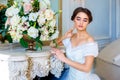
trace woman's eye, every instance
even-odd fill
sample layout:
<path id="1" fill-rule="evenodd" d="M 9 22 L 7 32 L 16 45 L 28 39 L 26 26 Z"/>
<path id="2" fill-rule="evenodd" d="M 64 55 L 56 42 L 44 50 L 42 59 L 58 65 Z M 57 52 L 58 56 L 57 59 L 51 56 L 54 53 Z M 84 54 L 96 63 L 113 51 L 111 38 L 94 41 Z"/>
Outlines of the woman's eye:
<path id="1" fill-rule="evenodd" d="M 87 22 L 86 18 L 85 20 L 82 21 Z"/>
<path id="2" fill-rule="evenodd" d="M 78 22 L 79 21 L 81 20 L 77 18 Z"/>

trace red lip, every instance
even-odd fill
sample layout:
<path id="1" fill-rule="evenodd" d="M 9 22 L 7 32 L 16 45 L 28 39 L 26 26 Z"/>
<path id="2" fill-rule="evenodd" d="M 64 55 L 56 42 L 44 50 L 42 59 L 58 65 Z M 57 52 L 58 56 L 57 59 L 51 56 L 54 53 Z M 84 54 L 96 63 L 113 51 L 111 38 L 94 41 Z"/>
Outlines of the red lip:
<path id="1" fill-rule="evenodd" d="M 79 26 L 81 28 L 84 26 Z"/>

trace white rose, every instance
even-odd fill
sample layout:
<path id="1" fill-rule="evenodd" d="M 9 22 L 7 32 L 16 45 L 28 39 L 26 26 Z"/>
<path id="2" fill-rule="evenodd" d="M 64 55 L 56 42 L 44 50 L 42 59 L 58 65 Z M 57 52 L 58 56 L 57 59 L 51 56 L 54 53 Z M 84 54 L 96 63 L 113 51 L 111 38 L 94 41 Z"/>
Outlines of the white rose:
<path id="1" fill-rule="evenodd" d="M 33 38 L 39 37 L 38 36 L 38 29 L 34 28 L 35 27 L 30 27 L 28 30 L 28 35 Z"/>
<path id="2" fill-rule="evenodd" d="M 48 20 L 52 20 L 54 16 L 54 12 L 50 9 L 46 9 L 45 12 L 45 18 Z"/>
<path id="3" fill-rule="evenodd" d="M 38 13 L 30 13 L 29 16 L 29 21 L 36 21 L 37 17 L 38 17 Z"/>
<path id="4" fill-rule="evenodd" d="M 6 10 L 5 15 L 9 17 L 9 16 L 13 16 L 18 14 L 19 13 L 19 9 L 12 6 Z"/>

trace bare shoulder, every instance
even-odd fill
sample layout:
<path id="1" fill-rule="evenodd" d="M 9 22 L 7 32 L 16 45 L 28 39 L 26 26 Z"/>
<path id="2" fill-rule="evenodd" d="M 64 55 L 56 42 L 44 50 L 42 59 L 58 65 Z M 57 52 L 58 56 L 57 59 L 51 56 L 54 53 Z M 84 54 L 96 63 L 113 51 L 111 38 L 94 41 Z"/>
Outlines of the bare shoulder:
<path id="1" fill-rule="evenodd" d="M 89 36 L 87 40 L 89 42 L 95 42 L 94 38 L 91 36 Z"/>

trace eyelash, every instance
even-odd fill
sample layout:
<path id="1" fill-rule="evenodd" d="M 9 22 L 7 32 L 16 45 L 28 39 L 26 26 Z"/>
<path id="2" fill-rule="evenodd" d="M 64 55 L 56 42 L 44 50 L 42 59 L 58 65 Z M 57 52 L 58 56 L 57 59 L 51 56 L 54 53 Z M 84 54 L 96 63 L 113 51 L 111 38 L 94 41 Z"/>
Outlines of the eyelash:
<path id="1" fill-rule="evenodd" d="M 87 20 L 82 20 L 85 22 L 87 22 Z M 77 21 L 80 21 L 80 19 L 77 19 Z"/>

